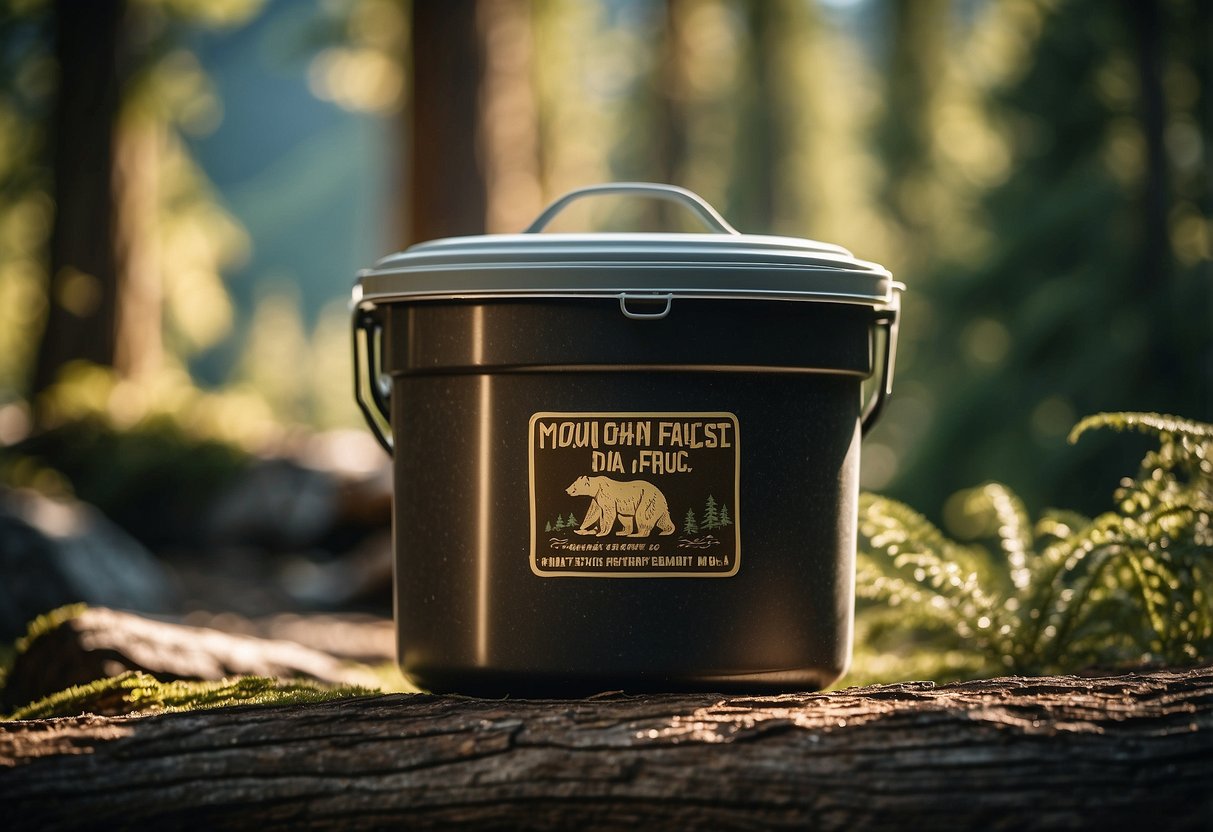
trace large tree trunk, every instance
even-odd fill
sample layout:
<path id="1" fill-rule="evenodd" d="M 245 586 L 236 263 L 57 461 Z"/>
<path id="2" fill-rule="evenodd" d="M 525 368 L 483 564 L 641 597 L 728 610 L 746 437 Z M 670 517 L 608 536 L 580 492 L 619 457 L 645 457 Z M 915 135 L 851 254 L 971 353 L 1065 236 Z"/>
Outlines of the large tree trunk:
<path id="1" fill-rule="evenodd" d="M 780 82 L 774 44 L 780 35 L 779 18 L 780 4 L 765 0 L 746 0 L 741 8 L 745 18 L 748 43 L 745 53 L 746 71 L 741 104 L 742 128 L 737 147 L 737 173 L 735 177 L 731 202 L 738 217 L 745 217 L 755 228 L 770 231 L 773 225 L 776 212 L 779 161 L 783 150 L 777 117 L 776 88 Z"/>
<path id="2" fill-rule="evenodd" d="M 412 96 L 410 112 L 409 217 L 409 243 L 447 236 L 483 233 L 485 229 L 486 201 L 484 166 L 476 142 L 483 60 L 477 29 L 476 0 L 450 0 L 446 2 L 413 2 L 411 59 Z"/>
<path id="3" fill-rule="evenodd" d="M 538 107 L 533 75 L 532 9 L 529 0 L 480 0 L 477 13 L 484 66 L 477 136 L 485 171 L 486 210 L 485 229 L 488 233 L 516 233 L 525 228 L 543 208 L 543 191 L 540 179 Z"/>
<path id="4" fill-rule="evenodd" d="M 522 0 L 448 0 L 444 2 L 413 2 L 411 70 L 413 89 L 408 125 L 409 159 L 406 176 L 408 197 L 407 237 L 410 243 L 451 236 L 520 231 L 542 208 L 537 106 L 532 76 L 531 6 Z"/>
<path id="5" fill-rule="evenodd" d="M 1134 287 L 1134 301 L 1165 289 L 1170 277 L 1172 256 L 1168 225 L 1168 212 L 1170 204 L 1168 163 L 1165 136 L 1167 117 L 1163 78 L 1164 67 L 1165 27 L 1162 19 L 1163 10 L 1158 0 L 1131 0 L 1125 3 L 1134 40 L 1139 90 L 1139 121 L 1144 147 L 1145 166 L 1142 199 L 1142 235 L 1140 265 Z"/>
<path id="6" fill-rule="evenodd" d="M 160 227 L 160 171 L 166 132 L 164 125 L 152 118 L 134 116 L 120 120 L 116 136 L 115 164 L 117 211 L 115 226 L 116 261 L 118 269 L 114 366 L 125 378 L 146 379 L 160 370 L 163 355 L 162 326 L 163 289 L 161 272 Z"/>
<path id="7" fill-rule="evenodd" d="M 77 359 L 108 366 L 113 364 L 116 340 L 117 268 L 115 245 L 114 126 L 120 103 L 119 43 L 124 9 L 124 0 L 58 0 L 54 10 L 55 48 L 59 74 L 52 135 L 55 215 L 50 244 L 50 272 L 47 321 L 37 355 L 32 387 L 34 394 L 49 387 L 65 365 Z"/>
<path id="8" fill-rule="evenodd" d="M 906 231 L 912 246 L 917 236 L 927 232 L 931 218 L 923 215 L 922 185 L 933 176 L 932 131 L 935 127 L 935 94 L 945 69 L 951 4 L 946 0 L 896 0 L 886 7 L 890 20 L 889 51 L 885 76 L 885 112 L 877 133 L 878 147 L 887 174 L 882 195 L 890 213 Z"/>
<path id="9" fill-rule="evenodd" d="M 6 724 L 0 732 L 0 782 L 8 829 L 133 828 L 366 828 L 641 829 L 1128 829 L 1208 829 L 1213 821 L 1213 668 L 1100 678 L 1009 678 L 936 687 L 922 683 L 774 697 L 608 696 L 572 701 L 490 701 L 448 696 L 392 695 L 306 706 L 256 707 L 133 718 L 88 717 Z"/>

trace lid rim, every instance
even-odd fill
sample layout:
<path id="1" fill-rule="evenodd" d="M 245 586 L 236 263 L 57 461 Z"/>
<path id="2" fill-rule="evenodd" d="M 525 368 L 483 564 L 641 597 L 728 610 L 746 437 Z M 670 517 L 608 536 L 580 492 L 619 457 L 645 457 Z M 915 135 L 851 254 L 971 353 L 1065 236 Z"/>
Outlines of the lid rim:
<path id="1" fill-rule="evenodd" d="M 719 290 L 701 291 L 640 287 L 615 290 L 577 290 L 555 291 L 527 290 L 444 292 L 440 291 L 365 295 L 356 295 L 356 305 L 363 307 L 418 301 L 423 302 L 492 300 L 604 299 L 617 301 L 622 297 L 637 299 L 649 297 L 689 300 L 770 301 L 834 303 L 883 309 L 897 304 L 899 292 L 905 288 L 902 284 L 894 283 L 888 296 L 882 297 L 861 294 L 818 292 L 793 292 L 777 290 Z"/>
<path id="2" fill-rule="evenodd" d="M 659 294 L 680 297 L 848 302 L 880 307 L 894 302 L 900 287 L 887 269 L 873 262 L 861 260 L 842 247 L 796 238 L 751 235 L 602 233 L 561 235 L 557 234 L 486 235 L 429 241 L 389 256 L 357 274 L 356 303 L 382 303 L 415 300 L 489 298 L 617 297 L 623 294 Z"/>

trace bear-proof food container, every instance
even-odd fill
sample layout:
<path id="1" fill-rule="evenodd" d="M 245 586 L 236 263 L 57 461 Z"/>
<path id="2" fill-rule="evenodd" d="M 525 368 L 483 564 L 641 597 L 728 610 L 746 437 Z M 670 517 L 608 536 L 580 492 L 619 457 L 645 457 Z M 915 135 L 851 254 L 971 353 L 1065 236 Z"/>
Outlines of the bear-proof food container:
<path id="1" fill-rule="evenodd" d="M 388 257 L 358 275 L 354 303 L 355 395 L 375 435 L 394 458 L 395 605 L 399 660 L 405 674 L 424 689 L 479 695 L 567 695 L 609 690 L 778 690 L 822 688 L 846 671 L 851 649 L 860 439 L 890 393 L 901 287 L 883 267 L 856 259 L 844 248 L 801 239 L 739 234 L 702 199 L 678 187 L 628 183 L 581 189 L 553 203 L 524 233 L 435 240 Z M 570 200 L 605 193 L 674 200 L 697 214 L 713 233 L 538 233 Z"/>

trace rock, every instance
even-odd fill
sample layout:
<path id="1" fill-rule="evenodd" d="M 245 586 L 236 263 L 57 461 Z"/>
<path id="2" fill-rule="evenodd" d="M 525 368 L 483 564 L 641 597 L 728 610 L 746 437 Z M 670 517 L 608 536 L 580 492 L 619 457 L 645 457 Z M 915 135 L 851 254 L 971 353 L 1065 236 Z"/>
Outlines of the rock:
<path id="1" fill-rule="evenodd" d="M 297 552 L 303 551 L 342 552 L 354 547 L 367 535 L 386 529 L 391 523 L 391 461 L 367 434 L 353 431 L 332 431 L 300 438 L 251 465 L 216 500 L 206 515 L 207 539 L 220 545 L 252 545 L 276 551 Z"/>
<path id="2" fill-rule="evenodd" d="M 207 537 L 215 543 L 252 545 L 273 550 L 290 550 L 314 545 L 332 526 L 336 513 L 338 485 L 334 478 L 322 472 L 308 469 L 289 459 L 276 458 L 259 461 L 242 474 L 233 485 L 218 497 L 208 514 Z"/>
<path id="3" fill-rule="evenodd" d="M 93 507 L 79 501 L 50 498 L 32 491 L 0 488 L 0 576 L 0 639 L 11 641 L 24 633 L 28 622 L 45 611 L 77 601 L 154 613 L 167 613 L 176 609 L 176 593 L 164 567 L 138 542 Z"/>
<path id="4" fill-rule="evenodd" d="M 278 579 L 284 590 L 299 603 L 327 608 L 353 604 L 387 605 L 391 602 L 393 571 L 393 554 L 391 533 L 384 531 L 366 538 L 353 550 L 334 559 L 323 561 L 300 558 L 289 559 L 281 568 Z"/>

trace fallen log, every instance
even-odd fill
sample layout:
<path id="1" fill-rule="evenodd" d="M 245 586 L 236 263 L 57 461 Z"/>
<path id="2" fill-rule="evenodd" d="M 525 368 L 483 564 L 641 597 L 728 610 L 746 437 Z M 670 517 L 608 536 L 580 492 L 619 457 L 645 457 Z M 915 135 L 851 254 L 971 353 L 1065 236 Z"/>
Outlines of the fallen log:
<path id="1" fill-rule="evenodd" d="M 105 608 L 85 608 L 52 625 L 32 639 L 15 658 L 0 692 L 0 710 L 5 712 L 67 688 L 130 671 L 147 673 L 161 680 L 215 680 L 241 675 L 313 680 L 325 683 L 378 688 L 383 681 L 367 667 L 292 641 L 221 632 L 211 628 L 181 625 Z"/>
<path id="2" fill-rule="evenodd" d="M 940 686 L 917 683 L 781 696 L 609 695 L 581 700 L 484 700 L 432 695 L 383 695 L 304 706 L 247 707 L 138 717 L 85 717 L 8 723 L 0 727 L 0 790 L 9 829 L 145 828 L 161 822 L 172 828 L 434 829 L 452 827 L 516 829 L 1007 829 L 1209 829 L 1213 823 L 1213 667 L 1096 678 L 1006 678 Z"/>

